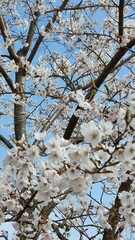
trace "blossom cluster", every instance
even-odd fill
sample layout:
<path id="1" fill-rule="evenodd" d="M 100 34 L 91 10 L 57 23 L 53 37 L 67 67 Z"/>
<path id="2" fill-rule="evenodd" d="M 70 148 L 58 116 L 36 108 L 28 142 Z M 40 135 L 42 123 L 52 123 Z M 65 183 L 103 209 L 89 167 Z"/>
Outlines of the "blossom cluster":
<path id="1" fill-rule="evenodd" d="M 84 140 L 85 144 L 81 144 L 77 145 L 58 136 L 55 138 L 50 138 L 45 144 L 44 148 L 46 152 L 46 158 L 40 160 L 41 149 L 36 145 L 29 146 L 26 141 L 24 136 L 18 143 L 19 146 L 10 150 L 6 158 L 3 163 L 4 169 L 1 173 L 1 186 L 0 190 L 1 200 L 1 223 L 7 220 L 7 214 L 9 219 L 16 218 L 23 209 L 25 205 L 32 195 L 34 189 L 35 195 L 27 207 L 29 209 L 40 204 L 40 208 L 38 209 L 34 207 L 33 212 L 25 211 L 20 218 L 21 222 L 29 219 L 32 225 L 27 227 L 31 233 L 34 229 L 40 225 L 42 233 L 43 222 L 44 220 L 45 229 L 47 229 L 46 224 L 46 218 L 43 220 L 42 211 L 53 199 L 54 203 L 54 208 L 60 202 L 61 196 L 65 194 L 65 198 L 71 195 L 81 197 L 85 195 L 89 190 L 94 182 L 103 178 L 105 172 L 109 182 L 114 184 L 115 180 L 112 175 L 117 173 L 117 177 L 120 176 L 118 172 L 119 170 L 117 166 L 121 165 L 121 178 L 124 182 L 129 176 L 125 174 L 130 170 L 130 179 L 133 180 L 132 174 L 134 165 L 133 157 L 134 159 L 135 144 L 130 141 L 124 144 L 124 147 L 118 148 L 114 146 L 109 146 L 113 137 L 114 126 L 111 121 L 101 120 L 98 124 L 92 120 L 89 122 L 81 124 L 80 132 Z M 107 218 L 103 218 L 104 212 L 102 207 L 98 212 L 101 226 L 104 228 L 112 228 L 107 222 Z M 39 132 L 34 135 L 38 140 L 43 141 L 46 133 L 39 133 Z M 120 209 L 120 214 L 123 207 L 123 203 L 126 204 L 125 200 L 123 200 L 124 195 L 123 191 L 120 195 L 122 206 Z M 133 204 L 131 203 L 130 205 L 131 211 L 121 213 L 125 218 L 125 214 L 132 214 Z M 4 209 L 6 209 L 6 216 L 4 213 Z M 66 195 L 66 191 L 70 193 Z M 129 200 L 127 204 L 129 207 Z"/>

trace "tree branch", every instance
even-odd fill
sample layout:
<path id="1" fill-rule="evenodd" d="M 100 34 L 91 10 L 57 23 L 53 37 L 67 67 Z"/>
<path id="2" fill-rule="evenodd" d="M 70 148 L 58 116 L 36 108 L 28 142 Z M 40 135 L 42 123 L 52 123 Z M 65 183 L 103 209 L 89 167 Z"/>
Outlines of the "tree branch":
<path id="1" fill-rule="evenodd" d="M 20 104 L 15 103 L 14 106 L 14 126 L 15 134 L 15 138 L 17 141 L 21 139 L 22 135 L 24 134 L 26 138 L 26 121 L 25 106 Z M 19 93 L 24 93 L 25 85 L 23 78 L 25 75 L 24 69 L 20 67 L 18 72 L 16 73 L 16 77 L 15 82 L 19 84 L 19 88 L 18 89 Z M 22 99 L 23 98 L 23 94 L 21 94 Z"/>
<path id="2" fill-rule="evenodd" d="M 117 240 L 117 236 L 119 231 L 116 232 L 117 225 L 119 221 L 119 208 L 121 207 L 121 203 L 119 198 L 117 194 L 116 200 L 115 198 L 115 203 L 111 209 L 110 210 L 108 221 L 109 224 L 111 225 L 112 229 L 105 229 L 104 231 L 103 240 Z M 127 181 L 121 183 L 120 187 L 119 188 L 118 193 L 121 193 L 123 191 L 127 191 L 128 193 L 131 187 L 131 185 L 133 181 L 129 179 L 127 179 Z M 122 229 L 119 230 L 122 231 Z"/>
<path id="3" fill-rule="evenodd" d="M 102 72 L 99 76 L 95 81 L 95 85 L 98 89 L 100 87 L 106 78 L 112 71 L 119 61 L 125 54 L 125 53 L 135 45 L 135 38 L 133 39 L 124 47 L 120 47 L 120 48 L 115 54 L 112 58 L 111 60 L 106 66 Z M 87 100 L 87 95 L 86 98 Z"/>
<path id="4" fill-rule="evenodd" d="M 120 63 L 119 63 L 114 67 L 113 71 L 114 71 L 121 67 L 126 63 L 132 59 L 134 56 L 135 58 L 135 53 L 132 53 L 130 56 L 120 61 Z"/>
<path id="5" fill-rule="evenodd" d="M 35 12 L 33 18 L 33 20 L 31 22 L 28 33 L 26 41 L 26 45 L 27 44 L 29 45 L 25 47 L 25 45 L 22 49 L 22 52 L 24 56 L 26 56 L 30 48 L 33 38 L 35 29 L 38 19 L 40 15 L 39 12 Z"/>
<path id="6" fill-rule="evenodd" d="M 13 40 L 12 39 L 12 38 L 10 34 L 10 31 L 8 25 L 5 20 L 1 13 L 0 14 L 0 29 L 5 43 L 7 39 Z M 8 51 L 10 55 L 10 59 L 11 58 L 15 60 L 15 62 L 18 62 L 19 61 L 19 57 L 18 56 L 15 52 L 13 46 L 13 44 L 12 44 L 8 47 Z"/>
<path id="7" fill-rule="evenodd" d="M 59 229 L 56 224 L 52 224 L 52 227 L 54 231 L 57 235 L 60 240 L 69 240 L 65 237 L 64 236 L 62 233 L 61 235 L 61 231 L 60 233 Z"/>
<path id="8" fill-rule="evenodd" d="M 122 41 L 123 31 L 123 19 L 124 21 L 123 17 L 124 13 L 123 15 L 124 11 L 124 0 L 120 0 L 119 3 L 119 24 L 118 22 L 119 33 L 120 43 Z"/>
<path id="9" fill-rule="evenodd" d="M 134 56 L 135 58 L 135 53 L 134 51 L 131 55 L 126 58 L 121 60 L 112 70 L 110 73 L 112 73 L 116 70 L 121 67 L 126 63 L 132 59 Z M 91 83 L 89 83 L 87 84 L 81 88 L 83 89 L 81 90 L 85 90 L 89 88 L 90 86 L 91 88 Z M 88 74 L 87 75 L 88 77 Z"/>
<path id="10" fill-rule="evenodd" d="M 112 58 L 110 62 L 106 65 L 102 72 L 99 76 L 94 82 L 96 89 L 99 89 L 100 87 L 103 83 L 106 78 L 112 71 L 115 67 L 119 61 L 125 54 L 125 53 L 135 45 L 135 38 L 134 38 L 124 47 L 120 47 L 119 49 Z M 71 136 L 77 123 L 79 118 L 78 118 L 74 115 L 73 114 L 70 120 L 66 129 L 63 137 L 66 139 L 70 139 Z M 89 99 L 90 103 L 93 98 L 94 97 L 96 93 L 96 91 L 94 95 L 93 93 L 93 87 L 91 87 L 87 95 L 86 94 L 86 99 Z M 78 106 L 77 106 L 76 110 L 81 108 Z"/>
<path id="11" fill-rule="evenodd" d="M 11 79 L 6 72 L 2 66 L 0 64 L 0 71 L 4 78 L 8 84 L 9 86 L 13 93 L 14 92 L 15 94 L 16 90 L 14 87 Z"/>
<path id="12" fill-rule="evenodd" d="M 17 221 L 16 222 L 20 219 L 24 212 L 28 209 L 31 202 L 32 202 L 38 191 L 35 191 L 30 198 L 31 199 L 28 199 L 23 209 L 19 211 L 19 212 L 15 218 L 14 220 L 13 218 L 12 221 Z M 7 219 L 7 221 L 11 221 L 11 220 Z"/>
<path id="13" fill-rule="evenodd" d="M 47 131 L 52 124 L 59 115 L 63 109 L 64 108 L 60 109 L 56 109 L 56 110 L 50 118 L 48 121 L 47 119 L 47 121 L 42 128 L 40 132 L 42 132 Z M 35 140 L 33 143 L 33 145 L 39 145 L 40 141 L 39 140 Z"/>
<path id="14" fill-rule="evenodd" d="M 0 140 L 10 149 L 12 149 L 14 147 L 4 136 L 0 134 Z"/>
<path id="15" fill-rule="evenodd" d="M 52 201 L 47 204 L 47 206 L 44 206 L 42 210 L 41 209 L 41 214 L 46 220 L 50 214 L 56 206 L 58 204 L 52 200 Z"/>
<path id="16" fill-rule="evenodd" d="M 34 46 L 28 59 L 29 62 L 31 63 L 41 43 L 44 37 L 44 35 L 43 37 L 41 33 L 40 33 L 38 38 Z M 50 29 L 53 23 L 55 22 L 58 15 L 58 11 L 55 13 L 54 14 L 52 18 L 46 26 L 45 28 L 45 32 L 48 32 Z M 59 9 L 59 11 L 65 10 L 64 9 L 65 7 L 69 1 L 70 0 L 64 0 L 62 4 Z"/>
<path id="17" fill-rule="evenodd" d="M 74 6 L 65 7 L 64 10 L 67 11 L 74 10 L 72 11 L 77 10 L 84 10 L 88 8 L 88 9 L 91 8 L 104 8 L 105 5 L 103 4 L 94 4 L 82 5 L 78 5 L 78 4 Z M 60 11 L 59 8 L 56 8 L 46 11 L 46 13 L 52 13 L 50 12 Z M 111 4 L 107 4 L 106 7 L 110 8 L 113 7 L 111 8 L 116 7 L 118 6 L 116 4 L 116 6 L 112 4 L 111 6 Z"/>

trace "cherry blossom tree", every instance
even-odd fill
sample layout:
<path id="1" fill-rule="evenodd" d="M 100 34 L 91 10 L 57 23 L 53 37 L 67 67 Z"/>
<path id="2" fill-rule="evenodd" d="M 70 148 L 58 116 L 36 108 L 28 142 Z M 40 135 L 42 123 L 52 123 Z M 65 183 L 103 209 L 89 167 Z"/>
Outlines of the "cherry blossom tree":
<path id="1" fill-rule="evenodd" d="M 1 157 L 3 153 L 3 149 L 7 151 L 6 156 L 2 161 L 0 188 L 0 223 L 11 223 L 15 229 L 14 240 L 36 239 L 58 239 L 62 240 L 73 239 L 75 233 L 78 240 L 87 239 L 120 240 L 132 238 L 135 230 L 135 184 L 134 180 L 135 170 L 135 144 L 134 137 L 135 119 L 135 75 L 134 71 L 135 55 L 135 0 L 129 0 L 82 0 L 78 1 L 72 0 L 57 1 L 53 0 L 0 0 L 0 98 L 1 108 L 0 112 L 1 120 Z M 3 231 L 1 235 L 4 239 L 8 239 L 7 233 Z"/>

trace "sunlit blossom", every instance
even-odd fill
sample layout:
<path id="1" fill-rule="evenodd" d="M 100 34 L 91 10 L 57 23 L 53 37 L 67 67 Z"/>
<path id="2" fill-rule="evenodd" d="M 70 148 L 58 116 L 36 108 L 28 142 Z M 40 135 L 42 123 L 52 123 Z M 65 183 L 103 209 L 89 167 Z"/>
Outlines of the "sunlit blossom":
<path id="1" fill-rule="evenodd" d="M 82 124 L 81 127 L 81 133 L 82 133 L 84 137 L 84 141 L 87 143 L 89 143 L 93 146 L 91 147 L 96 147 L 101 140 L 102 135 L 101 134 L 101 133 L 98 128 L 95 124 L 94 121 L 90 121 L 92 122 Z"/>
<path id="2" fill-rule="evenodd" d="M 35 138 L 40 141 L 43 141 L 46 135 L 46 131 L 42 132 L 36 132 L 35 134 Z"/>

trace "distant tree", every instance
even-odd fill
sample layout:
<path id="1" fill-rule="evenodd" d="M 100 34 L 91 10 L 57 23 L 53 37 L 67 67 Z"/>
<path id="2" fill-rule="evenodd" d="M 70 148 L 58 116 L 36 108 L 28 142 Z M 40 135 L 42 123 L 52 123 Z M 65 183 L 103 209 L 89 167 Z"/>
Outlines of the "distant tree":
<path id="1" fill-rule="evenodd" d="M 0 223 L 11 222 L 16 231 L 13 240 L 38 239 L 58 239 L 62 240 L 73 239 L 75 233 L 78 240 L 86 239 L 119 240 L 133 238 L 135 227 L 135 183 L 134 179 L 135 169 L 135 143 L 134 139 L 135 119 L 135 75 L 134 71 L 135 55 L 135 1 L 113 0 L 102 0 L 95 1 L 83 0 L 79 1 L 71 0 L 56 1 L 52 0 L 0 0 L 0 101 L 1 133 L 0 137 L 1 143 L 1 157 L 6 146 L 7 152 L 1 168 L 0 193 Z M 2 232 L 3 238 L 8 239 L 7 232 Z"/>

